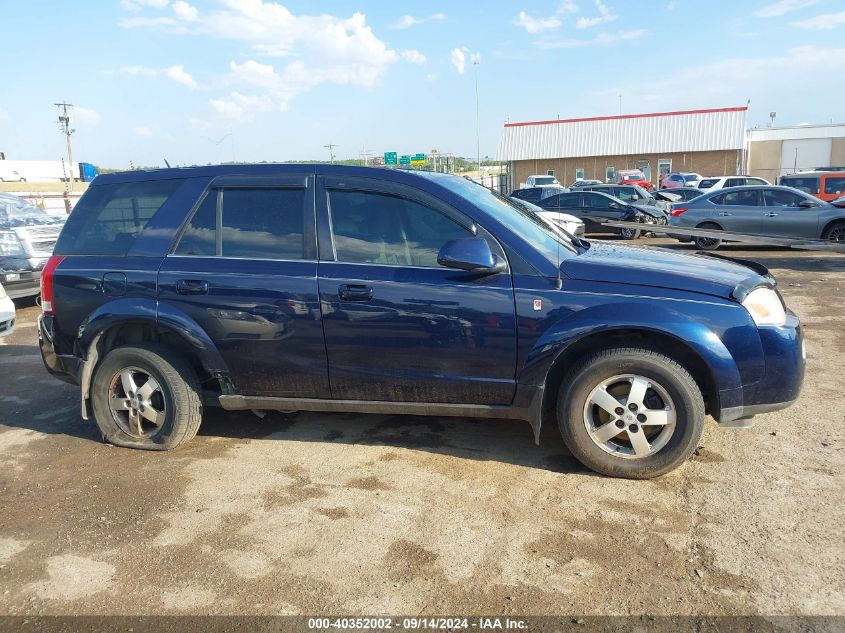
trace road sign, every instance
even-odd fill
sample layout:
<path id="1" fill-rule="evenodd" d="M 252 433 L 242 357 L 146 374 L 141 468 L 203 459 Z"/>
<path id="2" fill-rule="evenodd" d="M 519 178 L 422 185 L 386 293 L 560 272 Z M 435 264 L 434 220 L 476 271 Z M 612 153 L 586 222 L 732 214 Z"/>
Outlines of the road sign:
<path id="1" fill-rule="evenodd" d="M 397 152 L 384 152 L 384 165 L 397 165 Z"/>
<path id="2" fill-rule="evenodd" d="M 400 157 L 399 158 L 399 164 L 402 165 L 407 165 L 411 164 L 411 156 L 409 155 L 404 155 Z"/>
<path id="3" fill-rule="evenodd" d="M 411 157 L 411 164 L 424 164 L 425 162 L 425 154 L 419 153 Z"/>

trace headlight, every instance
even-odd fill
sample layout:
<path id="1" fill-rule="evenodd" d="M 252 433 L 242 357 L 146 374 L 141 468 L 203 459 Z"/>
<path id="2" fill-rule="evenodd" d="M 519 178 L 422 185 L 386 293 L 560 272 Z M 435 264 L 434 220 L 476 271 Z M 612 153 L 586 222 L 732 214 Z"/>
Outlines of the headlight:
<path id="1" fill-rule="evenodd" d="M 773 289 L 760 287 L 754 290 L 747 295 L 742 304 L 748 311 L 752 318 L 758 326 L 763 325 L 773 325 L 777 326 L 784 325 L 786 321 L 786 316 L 784 307 L 777 293 Z"/>

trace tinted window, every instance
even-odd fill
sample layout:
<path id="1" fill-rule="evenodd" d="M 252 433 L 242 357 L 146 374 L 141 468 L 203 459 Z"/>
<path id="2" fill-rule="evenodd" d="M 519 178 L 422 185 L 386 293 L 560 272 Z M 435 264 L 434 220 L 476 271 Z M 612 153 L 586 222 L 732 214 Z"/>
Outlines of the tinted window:
<path id="1" fill-rule="evenodd" d="M 179 255 L 208 256 L 216 256 L 216 221 L 217 191 L 212 191 L 206 196 L 186 227 L 174 252 Z"/>
<path id="2" fill-rule="evenodd" d="M 584 196 L 584 206 L 588 208 L 601 209 L 608 209 L 611 201 L 609 198 L 601 195 L 585 193 Z"/>
<path id="3" fill-rule="evenodd" d="M 533 202 L 540 200 L 542 196 L 542 188 L 529 188 L 531 189 L 526 189 L 520 197 L 525 200 Z"/>
<path id="4" fill-rule="evenodd" d="M 757 190 L 742 190 L 740 191 L 736 191 L 728 192 L 720 196 L 721 201 L 716 203 L 727 206 L 759 206 Z"/>
<path id="5" fill-rule="evenodd" d="M 268 189 L 264 188 L 227 189 L 223 191 L 222 222 L 222 256 L 229 257 L 276 259 L 301 259 L 303 255 L 303 239 L 305 196 L 305 188 Z"/>
<path id="6" fill-rule="evenodd" d="M 555 184 L 555 178 L 550 176 L 548 177 L 538 177 L 534 179 L 534 185 L 550 185 Z"/>
<path id="7" fill-rule="evenodd" d="M 697 180 L 699 176 L 692 174 L 690 174 L 683 177 L 686 182 L 693 182 Z"/>
<path id="8" fill-rule="evenodd" d="M 331 191 L 329 195 L 332 223 L 337 259 L 342 262 L 382 264 L 404 266 L 437 266 L 437 255 L 444 244 L 450 240 L 474 236 L 471 231 L 439 212 L 412 201 L 395 196 L 370 192 L 348 191 Z"/>
<path id="9" fill-rule="evenodd" d="M 845 177 L 828 177 L 825 179 L 824 194 L 840 194 L 845 192 Z"/>
<path id="10" fill-rule="evenodd" d="M 745 183 L 744 179 L 740 178 L 730 178 L 726 180 L 724 187 L 730 187 L 743 186 Z"/>
<path id="11" fill-rule="evenodd" d="M 55 248 L 55 253 L 63 255 L 125 255 L 148 222 L 164 203 L 183 183 L 184 179 L 173 179 L 92 186 L 81 198 L 67 221 Z"/>
<path id="12" fill-rule="evenodd" d="M 699 182 L 698 188 L 703 189 L 707 189 L 713 187 L 718 181 L 718 179 L 706 179 Z"/>
<path id="13" fill-rule="evenodd" d="M 770 184 L 765 181 L 765 180 L 757 178 L 746 178 L 746 184 L 751 185 L 765 185 Z"/>
<path id="14" fill-rule="evenodd" d="M 789 186 L 800 190 L 810 194 L 815 194 L 819 193 L 820 184 L 820 180 L 818 176 L 814 177 L 800 177 L 786 176 L 781 178 L 780 184 L 784 186 Z"/>
<path id="15" fill-rule="evenodd" d="M 767 189 L 762 192 L 766 206 L 790 206 L 797 207 L 799 203 L 805 199 L 799 195 L 788 191 L 773 189 Z"/>

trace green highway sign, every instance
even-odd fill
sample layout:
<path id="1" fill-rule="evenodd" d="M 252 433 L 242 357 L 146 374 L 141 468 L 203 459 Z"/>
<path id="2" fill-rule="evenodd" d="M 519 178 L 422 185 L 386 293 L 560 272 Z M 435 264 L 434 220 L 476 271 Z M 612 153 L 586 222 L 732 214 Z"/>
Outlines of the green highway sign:
<path id="1" fill-rule="evenodd" d="M 407 165 L 411 164 L 411 156 L 409 155 L 404 155 L 399 158 L 399 164 L 402 165 Z"/>
<path id="2" fill-rule="evenodd" d="M 398 161 L 397 158 L 397 152 L 384 152 L 384 165 L 396 165 Z"/>
<path id="3" fill-rule="evenodd" d="M 425 162 L 425 154 L 422 153 L 418 153 L 411 157 L 411 163 L 414 164 L 424 164 Z"/>

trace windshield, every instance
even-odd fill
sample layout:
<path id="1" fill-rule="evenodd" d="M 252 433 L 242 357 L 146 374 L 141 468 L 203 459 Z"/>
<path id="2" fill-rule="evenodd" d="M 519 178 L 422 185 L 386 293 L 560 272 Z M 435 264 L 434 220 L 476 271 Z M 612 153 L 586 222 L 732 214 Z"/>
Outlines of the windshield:
<path id="1" fill-rule="evenodd" d="M 552 185 L 556 184 L 554 177 L 536 177 L 534 181 L 536 185 Z"/>
<path id="2" fill-rule="evenodd" d="M 527 202 L 508 198 L 466 179 L 455 177 L 438 179 L 437 182 L 456 194 L 468 200 L 528 242 L 554 266 L 558 260 L 558 255 L 564 257 L 578 252 L 573 239 L 563 231 L 556 232 L 529 207 Z"/>
<path id="3" fill-rule="evenodd" d="M 52 216 L 48 214 L 43 210 L 33 205 L 24 199 L 13 196 L 2 196 L 0 199 L 0 227 L 5 228 L 24 226 L 59 223 L 63 220 L 63 216 Z"/>

